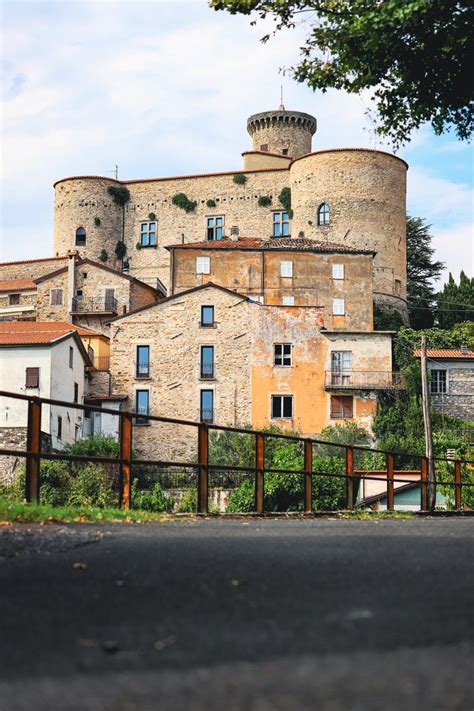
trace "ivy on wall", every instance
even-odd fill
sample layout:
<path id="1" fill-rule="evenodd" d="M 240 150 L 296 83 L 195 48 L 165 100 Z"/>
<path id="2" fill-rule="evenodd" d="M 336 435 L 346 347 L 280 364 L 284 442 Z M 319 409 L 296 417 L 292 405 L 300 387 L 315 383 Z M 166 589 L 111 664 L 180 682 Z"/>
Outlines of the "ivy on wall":
<path id="1" fill-rule="evenodd" d="M 121 260 L 125 257 L 127 250 L 126 246 L 124 242 L 120 240 L 120 241 L 117 242 L 115 249 L 115 254 L 117 258 L 117 259 Z"/>
<path id="2" fill-rule="evenodd" d="M 247 176 L 244 175 L 240 173 L 233 175 L 233 181 L 235 184 L 242 185 L 246 183 L 247 181 Z"/>
<path id="3" fill-rule="evenodd" d="M 94 221 L 95 226 L 100 226 L 101 222 L 100 218 L 95 216 Z"/>
<path id="4" fill-rule="evenodd" d="M 208 199 L 206 203 L 207 207 L 211 208 L 215 208 L 216 206 L 216 201 L 212 199 Z"/>
<path id="5" fill-rule="evenodd" d="M 107 190 L 108 194 L 113 198 L 113 202 L 118 205 L 123 207 L 130 199 L 130 193 L 128 189 L 124 186 L 109 186 Z"/>
<path id="6" fill-rule="evenodd" d="M 291 187 L 284 187 L 281 191 L 278 198 L 279 201 L 284 208 L 288 215 L 291 220 L 293 217 L 293 211 L 291 205 Z"/>
<path id="7" fill-rule="evenodd" d="M 172 199 L 172 204 L 184 210 L 188 213 L 193 212 L 197 205 L 197 201 L 192 201 L 188 198 L 186 194 L 181 192 L 174 195 Z"/>
<path id="8" fill-rule="evenodd" d="M 258 199 L 258 206 L 263 207 L 269 206 L 272 202 L 272 198 L 269 196 L 260 196 Z"/>
<path id="9" fill-rule="evenodd" d="M 155 221 L 156 219 L 156 214 L 154 212 L 150 212 L 148 215 L 148 219 L 151 221 Z"/>
<path id="10" fill-rule="evenodd" d="M 108 260 L 108 254 L 106 250 L 104 249 L 102 249 L 100 254 L 99 257 L 100 261 L 105 262 Z"/>

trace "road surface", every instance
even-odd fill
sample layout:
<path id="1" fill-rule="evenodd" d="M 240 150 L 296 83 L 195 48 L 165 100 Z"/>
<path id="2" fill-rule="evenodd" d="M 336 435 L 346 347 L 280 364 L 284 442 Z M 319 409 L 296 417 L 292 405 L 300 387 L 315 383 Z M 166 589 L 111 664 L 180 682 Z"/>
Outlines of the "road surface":
<path id="1" fill-rule="evenodd" d="M 194 520 L 149 524 L 12 525 L 0 527 L 0 711 L 141 711 L 220 710 L 280 711 L 308 709 L 319 711 L 398 711 L 421 710 L 472 711 L 474 707 L 474 518 L 426 518 L 414 520 L 259 519 Z"/>

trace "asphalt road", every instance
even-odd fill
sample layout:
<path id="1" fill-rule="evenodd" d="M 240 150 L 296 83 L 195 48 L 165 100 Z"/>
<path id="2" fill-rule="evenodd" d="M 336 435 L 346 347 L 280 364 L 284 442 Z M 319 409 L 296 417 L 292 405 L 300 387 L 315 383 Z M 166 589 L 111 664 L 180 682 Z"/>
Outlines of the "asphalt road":
<path id="1" fill-rule="evenodd" d="M 304 709 L 324 711 L 474 710 L 474 518 L 368 521 L 334 520 L 192 520 L 145 525 L 93 524 L 0 527 L 0 711 L 83 711 L 219 710 L 282 711 Z"/>

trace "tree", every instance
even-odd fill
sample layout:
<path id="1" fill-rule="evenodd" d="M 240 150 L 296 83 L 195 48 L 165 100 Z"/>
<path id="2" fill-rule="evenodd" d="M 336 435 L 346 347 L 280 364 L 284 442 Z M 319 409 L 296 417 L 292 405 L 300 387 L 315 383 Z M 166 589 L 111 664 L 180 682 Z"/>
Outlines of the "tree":
<path id="1" fill-rule="evenodd" d="M 433 261 L 434 249 L 431 245 L 432 236 L 430 232 L 431 226 L 426 224 L 423 218 L 407 216 L 407 283 L 408 305 L 410 324 L 414 329 L 429 328 L 434 325 L 434 319 L 436 299 L 436 294 L 433 287 L 432 281 L 440 275 L 444 267 L 443 263 L 439 261 Z"/>
<path id="2" fill-rule="evenodd" d="M 436 135 L 454 127 L 459 139 L 468 139 L 472 132 L 472 82 L 471 73 L 473 8 L 469 0 L 381 0 L 375 3 L 368 0 L 210 0 L 210 6 L 217 10 L 226 10 L 233 14 L 250 14 L 255 11 L 262 19 L 270 15 L 275 21 L 275 32 L 284 28 L 293 28 L 299 20 L 307 19 L 309 31 L 301 51 L 301 62 L 289 70 L 297 81 L 306 83 L 315 90 L 341 89 L 358 94 L 366 89 L 372 91 L 378 114 L 377 133 L 391 138 L 396 146 L 406 142 L 412 130 L 430 120 Z M 265 35 L 261 41 L 267 41 L 271 35 Z"/>
<path id="3" fill-rule="evenodd" d="M 474 278 L 470 278 L 461 270 L 459 285 L 458 285 L 450 272 L 448 281 L 438 295 L 437 304 L 437 318 L 439 326 L 445 329 L 453 327 L 455 324 L 470 321 L 474 321 Z"/>

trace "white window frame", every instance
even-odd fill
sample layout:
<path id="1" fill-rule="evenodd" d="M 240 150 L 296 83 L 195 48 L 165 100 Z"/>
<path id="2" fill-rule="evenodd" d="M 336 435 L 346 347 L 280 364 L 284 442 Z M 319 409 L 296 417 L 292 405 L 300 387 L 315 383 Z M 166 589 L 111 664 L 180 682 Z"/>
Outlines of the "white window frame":
<path id="1" fill-rule="evenodd" d="M 345 300 L 341 298 L 333 298 L 333 302 L 332 313 L 334 315 L 344 316 L 345 314 Z"/>
<path id="2" fill-rule="evenodd" d="M 158 225 L 156 219 L 151 221 L 140 221 L 140 231 L 139 242 L 141 247 L 150 247 L 157 246 L 158 240 Z M 155 242 L 153 243 L 150 242 L 150 234 L 154 234 L 155 236 Z M 154 225 L 155 229 L 150 231 L 150 226 Z M 146 241 L 142 241 L 144 237 L 147 237 Z M 143 230 L 145 226 L 147 229 Z"/>
<path id="3" fill-rule="evenodd" d="M 203 274 L 210 274 L 210 256 L 196 256 L 196 275 Z"/>
<path id="4" fill-rule="evenodd" d="M 449 390 L 448 368 L 431 368 L 429 372 L 430 374 L 430 381 L 429 386 L 430 394 L 435 395 L 444 395 L 448 394 Z M 434 373 L 439 373 L 444 371 L 445 375 L 445 389 L 444 391 L 440 389 L 440 379 L 438 375 L 434 376 Z M 436 388 L 433 387 L 436 386 Z"/>
<path id="5" fill-rule="evenodd" d="M 332 266 L 332 278 L 335 280 L 344 280 L 345 276 L 345 271 L 344 264 L 340 263 L 334 263 Z"/>
<path id="6" fill-rule="evenodd" d="M 263 295 L 247 295 L 247 298 L 253 302 L 254 302 L 262 304 L 264 303 L 264 299 Z"/>
<path id="7" fill-rule="evenodd" d="M 63 306 L 64 304 L 63 289 L 61 288 L 55 287 L 50 289 L 50 306 Z M 60 294 L 60 299 L 58 303 L 53 303 L 53 292 L 58 292 L 56 293 Z"/>
<path id="8" fill-rule="evenodd" d="M 280 394 L 278 393 L 272 393 L 270 397 L 270 420 L 294 420 L 294 398 L 293 394 L 287 393 Z M 281 416 L 273 416 L 273 398 L 281 398 Z M 283 398 L 291 398 L 291 416 L 284 416 Z"/>
<path id="9" fill-rule="evenodd" d="M 290 295 L 288 295 L 282 297 L 282 305 L 285 306 L 294 306 L 294 296 Z"/>
<path id="10" fill-rule="evenodd" d="M 274 343 L 274 352 L 273 356 L 274 358 L 273 363 L 274 367 L 292 367 L 292 343 Z M 276 363 L 277 359 L 281 360 L 281 363 Z M 290 361 L 285 363 L 285 359 Z M 285 350 L 287 351 L 285 354 Z"/>
<path id="11" fill-rule="evenodd" d="M 219 241 L 223 239 L 224 235 L 224 215 L 209 215 L 206 219 L 206 241 Z"/>
<path id="12" fill-rule="evenodd" d="M 289 260 L 281 260 L 280 263 L 280 276 L 283 277 L 288 278 L 292 278 L 293 276 L 293 261 Z"/>

